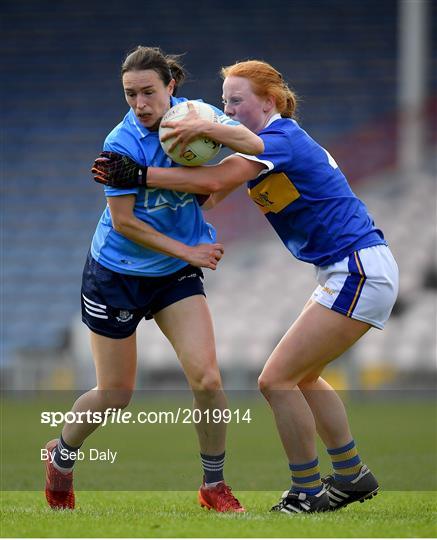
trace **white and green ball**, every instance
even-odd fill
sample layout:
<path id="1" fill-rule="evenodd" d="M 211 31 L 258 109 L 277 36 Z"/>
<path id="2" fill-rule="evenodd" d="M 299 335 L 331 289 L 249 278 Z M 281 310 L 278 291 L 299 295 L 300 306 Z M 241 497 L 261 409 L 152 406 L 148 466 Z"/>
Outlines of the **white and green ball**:
<path id="1" fill-rule="evenodd" d="M 170 153 L 168 149 L 171 145 L 174 139 L 170 139 L 164 142 L 160 140 L 165 133 L 172 131 L 172 128 L 164 128 L 159 126 L 159 138 L 164 151 L 174 162 L 186 166 L 196 166 L 204 164 L 214 158 L 221 149 L 222 145 L 206 137 L 198 137 L 189 142 L 184 151 L 183 155 L 180 157 L 180 145 L 177 145 Z M 218 122 L 218 117 L 214 110 L 208 105 L 202 102 L 196 101 L 190 101 L 188 102 L 181 102 L 169 109 L 162 119 L 161 124 L 168 121 L 180 121 L 188 114 L 189 110 L 187 103 L 192 104 L 200 117 L 214 122 Z"/>

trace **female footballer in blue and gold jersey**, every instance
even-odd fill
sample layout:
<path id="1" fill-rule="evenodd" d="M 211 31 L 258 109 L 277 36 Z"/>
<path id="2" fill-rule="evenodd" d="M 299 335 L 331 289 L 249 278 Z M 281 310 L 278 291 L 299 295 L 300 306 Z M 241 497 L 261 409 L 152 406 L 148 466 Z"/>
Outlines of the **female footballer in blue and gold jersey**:
<path id="1" fill-rule="evenodd" d="M 222 69 L 225 113 L 259 135 L 265 146 L 264 152 L 256 156 L 240 154 L 230 156 L 217 165 L 192 169 L 183 168 L 167 170 L 155 168 L 142 171 L 150 187 L 175 189 L 186 192 L 211 194 L 205 205 L 211 207 L 240 185 L 246 181 L 250 197 L 266 217 L 290 252 L 297 258 L 315 266 L 318 285 L 299 316 L 270 355 L 259 378 L 259 387 L 272 408 L 281 440 L 289 462 L 292 484 L 272 510 L 287 513 L 315 512 L 338 509 L 355 501 L 371 498 L 378 490 L 377 480 L 359 456 L 342 401 L 335 391 L 321 376 L 324 367 L 347 350 L 372 327 L 382 329 L 390 314 L 398 293 L 398 268 L 381 231 L 376 228 L 365 206 L 352 191 L 333 157 L 304 131 L 293 118 L 297 100 L 279 72 L 267 63 L 254 60 L 237 63 Z M 317 431 L 323 441 L 332 460 L 333 474 L 321 479 L 316 446 Z M 175 125 L 174 139 L 183 144 L 195 135 L 195 122 L 190 119 Z M 102 174 L 110 185 L 116 180 L 107 168 Z"/>
<path id="2" fill-rule="evenodd" d="M 80 397 L 73 406 L 74 414 L 86 411 L 99 412 L 126 407 L 134 390 L 136 371 L 136 328 L 142 318 L 154 319 L 174 348 L 194 395 L 195 405 L 200 411 L 226 408 L 226 403 L 216 358 L 213 328 L 203 288 L 201 267 L 215 269 L 223 254 L 223 245 L 216 243 L 214 227 L 205 222 L 196 197 L 191 193 L 142 186 L 126 189 L 105 187 L 107 206 L 97 226 L 83 273 L 82 290 L 82 319 L 90 330 L 92 350 L 96 369 L 97 386 Z M 171 162 L 161 148 L 157 131 L 162 118 L 172 105 L 187 99 L 174 97 L 177 86 L 184 79 L 184 72 L 176 57 L 166 56 L 159 49 L 140 46 L 126 57 L 121 70 L 123 88 L 130 110 L 122 121 L 108 135 L 104 144 L 105 156 L 117 151 L 146 166 L 171 167 Z M 198 500 L 202 505 L 220 512 L 240 512 L 245 510 L 224 482 L 223 473 L 226 427 L 225 423 L 209 423 L 203 420 L 196 425 L 204 474 Z M 64 426 L 59 440 L 50 441 L 47 445 L 50 457 L 46 462 L 46 498 L 52 508 L 74 508 L 75 503 L 72 479 L 72 471 L 77 451 L 87 437 L 98 427 L 98 423 L 74 422 Z M 197 124 L 215 140 L 235 150 L 255 154 L 263 150 L 263 143 L 254 133 L 217 110 L 220 122 L 203 121 Z"/>

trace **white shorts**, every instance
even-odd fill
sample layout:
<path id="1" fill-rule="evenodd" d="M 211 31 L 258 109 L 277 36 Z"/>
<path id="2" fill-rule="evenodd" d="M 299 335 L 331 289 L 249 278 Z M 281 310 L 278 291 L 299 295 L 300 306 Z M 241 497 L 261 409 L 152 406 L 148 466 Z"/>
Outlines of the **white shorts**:
<path id="1" fill-rule="evenodd" d="M 320 304 L 351 318 L 365 322 L 381 330 L 389 317 L 398 294 L 399 280 L 399 274 L 396 262 L 389 248 L 384 245 L 377 245 L 354 252 L 341 261 L 328 266 L 316 267 L 316 276 L 319 284 L 310 298 Z"/>

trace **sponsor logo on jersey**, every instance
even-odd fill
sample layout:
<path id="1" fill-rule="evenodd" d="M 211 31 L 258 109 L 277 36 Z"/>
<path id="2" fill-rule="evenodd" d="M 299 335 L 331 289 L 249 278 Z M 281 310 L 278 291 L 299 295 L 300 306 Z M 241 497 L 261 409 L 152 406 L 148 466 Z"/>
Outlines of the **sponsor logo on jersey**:
<path id="1" fill-rule="evenodd" d="M 285 173 L 275 173 L 269 175 L 253 187 L 249 189 L 249 197 L 256 203 L 263 213 L 279 213 L 286 207 L 300 197 L 300 193 Z"/>

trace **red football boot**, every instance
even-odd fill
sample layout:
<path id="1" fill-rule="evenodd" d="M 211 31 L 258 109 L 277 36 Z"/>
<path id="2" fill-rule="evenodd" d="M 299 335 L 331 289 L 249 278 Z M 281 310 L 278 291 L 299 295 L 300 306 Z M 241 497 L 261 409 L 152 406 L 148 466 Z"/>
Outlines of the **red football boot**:
<path id="1" fill-rule="evenodd" d="M 58 510 L 61 509 L 74 509 L 75 505 L 75 499 L 73 487 L 73 473 L 71 472 L 65 474 L 56 469 L 51 461 L 52 457 L 52 454 L 58 443 L 57 439 L 47 442 L 45 449 L 46 448 L 50 454 L 45 461 L 46 473 L 46 482 L 45 491 L 46 499 L 51 508 Z"/>
<path id="2" fill-rule="evenodd" d="M 240 503 L 236 497 L 232 494 L 231 487 L 222 482 L 213 487 L 206 487 L 204 483 L 203 483 L 198 492 L 198 500 L 201 506 L 209 509 L 213 509 L 219 512 L 245 512 L 245 508 Z"/>

